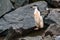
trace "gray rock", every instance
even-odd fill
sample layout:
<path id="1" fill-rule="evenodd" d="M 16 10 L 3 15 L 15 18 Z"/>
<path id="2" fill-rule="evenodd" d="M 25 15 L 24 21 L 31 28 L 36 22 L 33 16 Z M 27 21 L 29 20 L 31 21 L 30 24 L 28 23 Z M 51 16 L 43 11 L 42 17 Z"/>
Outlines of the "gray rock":
<path id="1" fill-rule="evenodd" d="M 49 35 L 53 36 L 54 35 L 60 35 L 60 25 L 56 24 L 51 24 L 46 31 L 46 34 Z"/>
<path id="2" fill-rule="evenodd" d="M 48 3 L 55 7 L 59 7 L 60 9 L 60 0 L 46 0 Z"/>
<path id="3" fill-rule="evenodd" d="M 31 8 L 29 7 L 35 4 L 37 4 L 39 7 L 42 13 L 42 11 L 45 11 L 46 6 L 47 8 L 47 3 L 44 1 L 38 1 L 40 2 L 36 2 L 32 4 L 24 6 L 25 7 L 21 7 L 17 9 L 16 10 L 9 13 L 5 15 L 4 16 L 4 17 L 0 19 L 0 33 L 4 31 L 5 33 L 5 30 L 11 28 L 9 27 L 13 27 L 13 29 L 15 29 L 22 28 L 27 29 L 31 28 L 35 26 L 35 24 L 33 16 L 33 11 L 35 11 Z M 41 15 L 44 17 L 45 14 Z"/>
<path id="4" fill-rule="evenodd" d="M 10 11 L 13 7 L 10 1 L 11 0 L 0 0 L 0 17 L 7 12 Z"/>
<path id="5" fill-rule="evenodd" d="M 55 23 L 60 25 L 60 9 L 52 9 L 49 14 L 46 18 L 48 22 L 47 23 L 49 22 L 52 23 L 54 23 L 52 21 L 56 22 Z"/>
<path id="6" fill-rule="evenodd" d="M 29 4 L 29 0 L 11 0 L 11 2 L 15 3 L 13 4 L 15 8 L 16 8 Z"/>
<path id="7" fill-rule="evenodd" d="M 28 37 L 19 38 L 19 40 L 23 40 L 21 39 L 28 40 L 42 40 L 42 37 L 40 36 L 30 37 L 26 36 Z"/>
<path id="8" fill-rule="evenodd" d="M 35 26 L 35 24 L 33 16 L 33 11 L 35 11 L 31 8 L 29 7 L 35 4 L 37 4 L 39 7 L 41 12 L 44 11 L 47 6 L 47 3 L 44 1 L 38 1 L 40 2 L 36 2 L 32 4 L 24 6 L 25 7 L 21 7 L 12 12 L 10 12 L 10 13 L 5 15 L 4 18 L 9 24 L 11 27 L 12 25 L 14 29 L 22 27 L 22 28 L 27 29 L 31 28 Z M 43 15 L 42 15 L 43 17 L 45 16 Z M 20 24 L 20 25 L 19 26 L 19 24 Z"/>
<path id="9" fill-rule="evenodd" d="M 0 31 L 1 29 L 0 33 L 5 30 L 8 29 L 7 25 L 8 27 L 8 23 L 2 18 L 0 20 Z"/>
<path id="10" fill-rule="evenodd" d="M 53 23 L 55 24 L 50 24 L 50 25 L 45 31 L 42 37 L 45 38 L 42 40 L 58 40 L 60 36 L 56 36 L 56 35 L 60 35 L 60 25 Z"/>
<path id="11" fill-rule="evenodd" d="M 60 40 L 60 36 L 56 36 L 55 39 L 56 40 Z"/>
<path id="12" fill-rule="evenodd" d="M 52 37 L 49 35 L 43 38 L 45 39 L 42 40 L 52 40 Z"/>

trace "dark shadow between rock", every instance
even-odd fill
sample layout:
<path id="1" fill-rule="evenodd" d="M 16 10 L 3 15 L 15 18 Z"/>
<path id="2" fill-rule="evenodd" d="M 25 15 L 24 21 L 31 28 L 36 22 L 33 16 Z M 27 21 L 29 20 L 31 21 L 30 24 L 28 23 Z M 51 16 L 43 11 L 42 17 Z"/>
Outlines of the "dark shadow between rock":
<path id="1" fill-rule="evenodd" d="M 23 29 L 23 28 L 12 30 L 14 29 L 10 28 L 6 37 L 5 36 L 5 40 L 11 40 L 17 38 L 25 37 L 28 36 L 32 37 L 40 35 L 40 36 L 43 35 L 44 31 L 46 30 L 49 25 L 45 24 L 45 27 L 36 31 L 37 30 L 34 30 L 35 27 L 28 29 Z M 37 32 L 37 33 L 36 34 L 36 32 Z M 32 34 L 33 34 L 33 35 L 32 36 Z"/>

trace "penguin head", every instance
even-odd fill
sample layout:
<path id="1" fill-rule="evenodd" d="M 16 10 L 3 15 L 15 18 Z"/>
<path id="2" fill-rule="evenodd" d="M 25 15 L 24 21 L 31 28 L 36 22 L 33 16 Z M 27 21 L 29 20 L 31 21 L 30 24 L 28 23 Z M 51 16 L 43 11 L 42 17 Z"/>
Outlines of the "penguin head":
<path id="1" fill-rule="evenodd" d="M 31 8 L 34 9 L 38 9 L 40 12 L 38 5 L 32 5 Z"/>
<path id="2" fill-rule="evenodd" d="M 34 9 L 38 8 L 38 5 L 33 5 L 30 7 Z"/>

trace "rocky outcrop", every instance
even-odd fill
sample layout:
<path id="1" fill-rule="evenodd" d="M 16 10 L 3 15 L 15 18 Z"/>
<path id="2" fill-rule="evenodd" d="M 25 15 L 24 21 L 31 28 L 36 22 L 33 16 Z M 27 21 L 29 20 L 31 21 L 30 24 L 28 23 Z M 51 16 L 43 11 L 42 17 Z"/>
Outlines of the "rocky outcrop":
<path id="1" fill-rule="evenodd" d="M 60 40 L 60 35 L 59 37 L 60 33 L 60 17 L 59 19 L 60 15 L 60 9 L 50 9 L 50 8 L 46 10 L 47 6 L 47 3 L 45 1 L 31 0 L 1 0 L 0 3 L 0 15 L 1 13 L 0 18 L 0 36 L 7 36 L 3 39 L 6 40 Z M 41 29 L 37 31 L 38 30 L 33 30 L 35 27 L 35 23 L 33 15 L 34 13 L 34 9 L 31 8 L 32 5 L 38 5 L 39 9 L 44 20 L 44 28 Z M 49 3 L 50 7 L 52 4 L 55 8 L 56 7 L 60 8 L 60 0 L 45 0 Z M 28 5 L 25 4 L 28 4 L 30 1 L 34 2 L 35 1 L 39 1 Z M 17 9 L 13 10 L 14 6 L 16 8 Z M 13 3 L 13 7 L 12 5 Z"/>
<path id="2" fill-rule="evenodd" d="M 59 15 L 60 15 L 60 9 L 52 9 L 52 10 L 50 10 L 50 12 L 47 17 L 45 18 L 45 23 L 50 24 L 45 31 L 45 33 L 43 34 L 44 40 L 53 40 L 54 39 L 54 40 L 58 40 L 59 38 L 57 35 L 60 35 L 60 18 L 59 18 Z M 56 36 L 54 37 L 54 36 Z M 48 38 L 47 38 L 48 37 Z M 55 38 L 56 37 L 56 38 Z"/>
<path id="3" fill-rule="evenodd" d="M 11 0 L 11 1 L 15 8 L 16 8 L 29 4 L 29 0 Z"/>
<path id="4" fill-rule="evenodd" d="M 50 24 L 50 25 L 46 30 L 47 34 L 50 35 L 60 35 L 60 34 L 59 30 L 60 32 L 59 28 L 60 30 L 59 24 L 60 26 L 60 17 L 59 19 L 60 15 L 60 9 L 53 9 L 51 10 L 50 11 L 50 12 L 46 18 L 45 19 L 45 23 Z M 57 30 L 58 30 L 58 31 L 57 32 Z"/>
<path id="5" fill-rule="evenodd" d="M 32 8 L 30 8 L 30 6 L 34 5 L 34 4 L 39 4 L 38 6 L 39 6 L 39 8 L 42 8 L 40 9 L 41 11 L 44 10 L 45 7 L 47 7 L 47 5 L 46 2 L 43 1 L 43 2 L 40 1 L 40 2 L 37 2 L 30 5 L 29 5 L 17 9 L 16 10 L 8 14 L 7 14 L 4 16 L 5 19 L 9 24 L 13 25 L 13 27 L 18 27 L 19 28 L 19 27 L 23 27 L 24 29 L 27 29 L 35 26 L 34 24 L 36 23 L 34 22 L 33 13 L 35 11 Z M 40 7 L 40 6 L 42 6 Z M 21 9 L 21 10 L 20 10 Z"/>
<path id="6" fill-rule="evenodd" d="M 52 9 L 49 14 L 46 18 L 46 20 L 52 20 L 47 22 L 47 23 L 50 22 L 50 23 L 55 23 L 60 25 L 60 9 Z M 52 21 L 53 21 L 54 22 L 52 22 Z"/>
<path id="7" fill-rule="evenodd" d="M 60 35 L 60 25 L 53 23 L 55 24 L 50 24 L 50 26 L 46 29 L 44 35 L 43 33 L 43 37 L 44 39 L 42 40 L 59 40 L 60 36 L 57 35 Z"/>
<path id="8" fill-rule="evenodd" d="M 12 12 L 9 13 L 5 15 L 4 16 L 0 21 L 2 22 L 0 22 L 1 26 L 0 24 L 0 30 L 4 30 L 9 29 L 12 25 L 13 29 L 24 28 L 22 29 L 27 29 L 31 28 L 35 26 L 34 17 L 33 19 L 33 14 L 34 10 L 31 8 L 29 7 L 35 4 L 37 4 L 39 7 L 41 12 L 44 11 L 47 6 L 47 3 L 44 1 L 40 1 L 38 2 L 32 3 L 32 4 L 21 7 Z M 43 12 L 42 14 L 43 18 L 45 14 L 43 16 Z"/>
<path id="9" fill-rule="evenodd" d="M 60 25 L 55 24 L 51 24 L 47 29 L 46 31 L 46 35 L 54 36 L 54 35 L 58 36 L 56 35 L 60 35 Z"/>
<path id="10" fill-rule="evenodd" d="M 0 17 L 6 13 L 6 12 L 10 11 L 13 7 L 10 1 L 11 0 L 0 0 Z"/>
<path id="11" fill-rule="evenodd" d="M 49 4 L 55 7 L 56 7 L 60 8 L 60 0 L 46 0 Z"/>

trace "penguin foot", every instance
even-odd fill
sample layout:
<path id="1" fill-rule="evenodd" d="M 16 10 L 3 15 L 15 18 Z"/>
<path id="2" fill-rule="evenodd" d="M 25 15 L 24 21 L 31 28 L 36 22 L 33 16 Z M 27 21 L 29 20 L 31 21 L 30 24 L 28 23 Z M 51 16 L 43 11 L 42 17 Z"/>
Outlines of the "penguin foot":
<path id="1" fill-rule="evenodd" d="M 34 30 L 39 30 L 39 28 L 34 28 Z"/>

